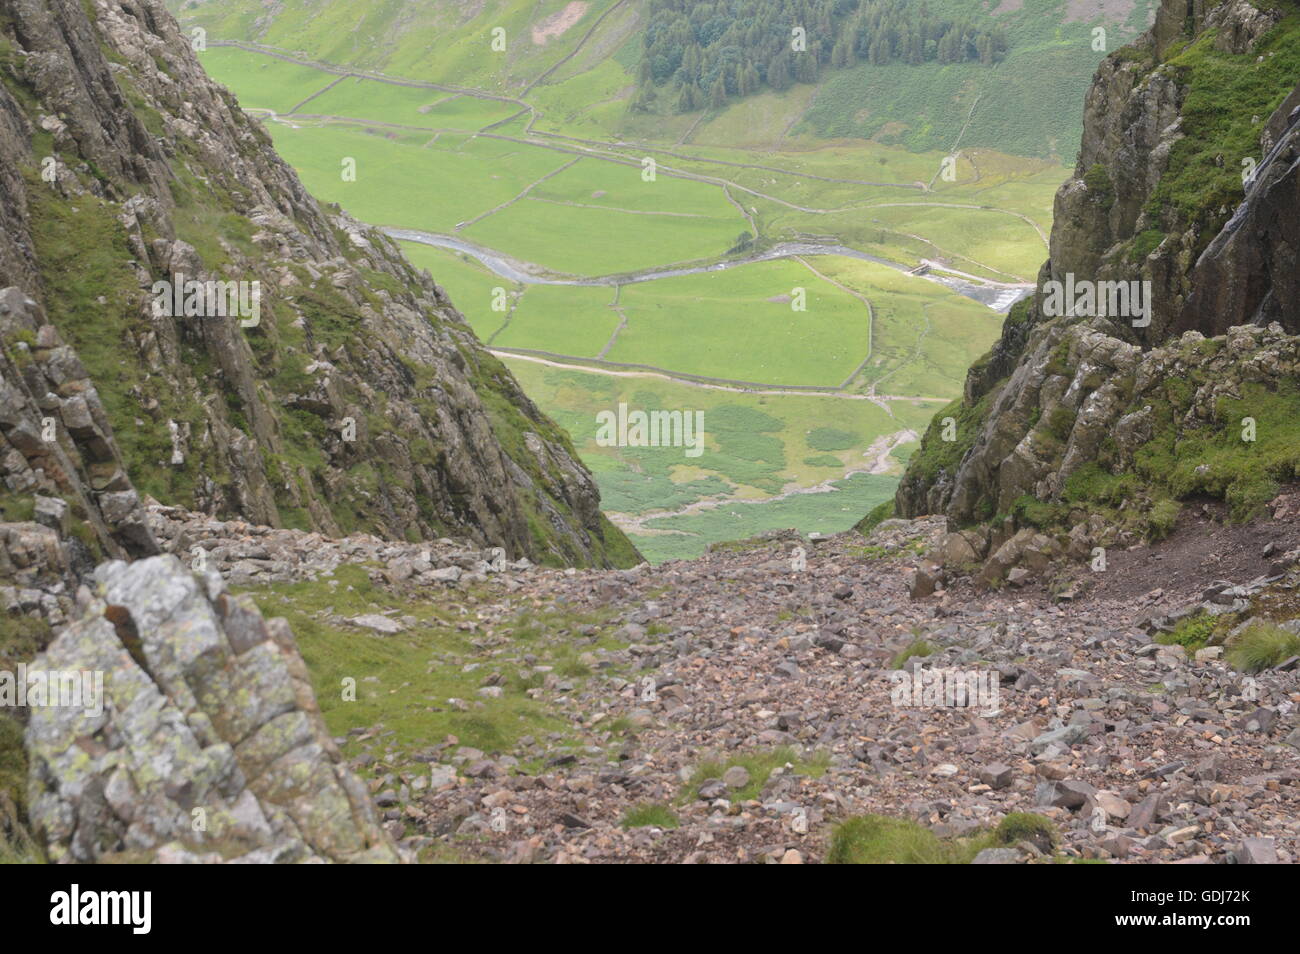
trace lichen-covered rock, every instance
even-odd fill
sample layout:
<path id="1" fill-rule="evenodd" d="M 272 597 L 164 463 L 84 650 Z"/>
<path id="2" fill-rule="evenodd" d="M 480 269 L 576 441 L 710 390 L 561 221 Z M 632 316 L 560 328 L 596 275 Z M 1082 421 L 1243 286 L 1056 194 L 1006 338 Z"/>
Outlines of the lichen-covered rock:
<path id="1" fill-rule="evenodd" d="M 132 563 L 109 562 L 95 570 L 95 592 L 86 600 L 81 617 L 65 629 L 31 665 L 32 671 L 103 672 L 103 706 L 31 706 L 25 741 L 29 756 L 29 815 L 51 861 L 91 862 L 115 859 L 168 861 L 397 862 L 400 853 L 380 827 L 364 787 L 345 765 L 326 730 L 290 628 L 282 619 L 264 620 L 253 604 L 225 593 L 219 576 L 193 576 L 173 556 L 160 556 Z"/>

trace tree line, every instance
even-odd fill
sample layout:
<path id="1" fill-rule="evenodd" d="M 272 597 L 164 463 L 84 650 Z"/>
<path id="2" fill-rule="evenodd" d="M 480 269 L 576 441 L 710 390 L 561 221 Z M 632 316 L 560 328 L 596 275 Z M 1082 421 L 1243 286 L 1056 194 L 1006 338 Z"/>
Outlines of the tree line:
<path id="1" fill-rule="evenodd" d="M 648 110 L 655 106 L 680 112 L 724 106 L 729 100 L 749 96 L 763 89 L 785 90 L 797 83 L 816 83 L 822 68 L 846 68 L 862 62 L 875 65 L 976 62 L 992 66 L 1008 51 L 1007 36 L 1001 29 L 978 27 L 967 21 L 946 19 L 932 12 L 926 3 L 909 0 L 717 0 L 701 3 L 696 0 L 649 0 L 634 109 Z"/>

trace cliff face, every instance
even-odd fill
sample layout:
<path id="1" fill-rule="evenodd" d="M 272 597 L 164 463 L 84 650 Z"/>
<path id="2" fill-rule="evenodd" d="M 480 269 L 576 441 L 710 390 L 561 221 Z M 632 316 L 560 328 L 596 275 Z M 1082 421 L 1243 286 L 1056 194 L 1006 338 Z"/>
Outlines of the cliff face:
<path id="1" fill-rule="evenodd" d="M 33 359 L 45 367 L 52 348 L 81 365 L 80 384 L 49 389 L 59 407 L 82 394 L 104 439 L 86 464 L 121 470 L 111 486 L 216 515 L 335 534 L 363 530 L 407 540 L 454 536 L 549 564 L 627 565 L 638 559 L 633 547 L 600 513 L 598 491 L 565 435 L 525 397 L 508 371 L 484 350 L 434 281 L 411 268 L 388 238 L 316 203 L 229 92 L 206 78 L 186 38 L 159 0 L 119 3 L 71 0 L 5 0 L 0 18 L 0 288 L 13 287 L 14 300 L 29 299 L 25 329 L 6 324 L 0 372 L 10 384 Z M 38 491 L 68 497 L 108 549 L 125 545 L 100 519 L 102 487 L 89 480 L 61 481 L 13 438 L 13 423 L 0 419 L 0 472 L 10 496 Z M 228 318 L 159 307 L 159 282 L 234 282 L 259 307 Z M 32 379 L 25 390 L 27 403 L 56 411 Z M 73 430 L 66 413 L 56 413 L 62 440 Z"/>
<path id="2" fill-rule="evenodd" d="M 0 583 L 38 584 L 55 575 L 71 583 L 101 555 L 117 558 L 150 556 L 160 550 L 150 530 L 94 385 L 73 349 L 66 345 L 33 301 L 14 287 L 0 291 L 0 339 L 14 343 L 0 354 L 0 472 L 4 477 L 5 491 L 0 493 L 0 538 Z M 62 612 L 46 612 L 42 615 L 60 622 Z M 7 609 L 10 599 L 0 600 L 0 610 Z"/>
<path id="3" fill-rule="evenodd" d="M 1189 296 L 1199 287 L 1201 299 L 1211 294 L 1208 270 L 1195 268 L 1217 236 L 1237 230 L 1239 218 L 1228 224 L 1243 198 L 1243 177 L 1251 164 L 1258 170 L 1245 194 L 1248 204 L 1268 205 L 1280 219 L 1295 209 L 1295 162 L 1266 160 L 1283 131 L 1284 118 L 1300 98 L 1286 95 L 1294 85 L 1295 10 L 1286 17 L 1282 8 L 1259 9 L 1246 0 L 1230 0 L 1212 6 L 1199 0 L 1164 0 L 1151 30 L 1138 43 L 1114 54 L 1102 63 L 1086 98 L 1084 134 L 1075 175 L 1057 192 L 1047 274 L 1049 279 L 1150 280 L 1153 284 L 1151 325 L 1134 331 L 1141 344 L 1158 344 L 1187 329 L 1212 334 L 1254 319 L 1279 320 L 1293 332 L 1300 329 L 1296 304 L 1277 302 L 1260 315 L 1257 296 L 1226 306 L 1233 296 L 1222 296 L 1223 309 L 1203 304 L 1189 311 Z M 1275 247 L 1284 234 L 1253 231 L 1250 241 L 1258 247 Z M 1291 201 L 1275 192 L 1280 178 L 1289 178 Z M 1261 267 L 1257 276 L 1261 287 L 1280 277 Z M 1223 248 L 1215 247 L 1210 258 L 1223 258 Z"/>
<path id="4" fill-rule="evenodd" d="M 1167 522 L 1180 497 L 1199 492 L 1225 498 L 1241 516 L 1296 470 L 1295 452 L 1285 450 L 1285 428 L 1297 404 L 1293 337 L 1300 333 L 1296 256 L 1300 243 L 1300 92 L 1300 4 L 1211 3 L 1193 0 L 1164 0 L 1153 27 L 1136 45 L 1116 52 L 1101 65 L 1086 100 L 1085 130 L 1077 169 L 1057 193 L 1049 259 L 1040 271 L 1040 294 L 1013 310 L 995 347 L 968 375 L 963 399 L 937 417 L 899 487 L 895 506 L 900 515 L 945 514 L 956 528 L 982 524 L 965 559 L 984 560 L 1016 534 L 1035 529 L 1073 531 L 1077 546 L 1148 531 Z M 1149 321 L 1082 310 L 1060 317 L 1047 307 L 1049 283 L 1149 282 Z M 1247 440 L 1240 435 L 1243 418 L 1271 422 Z M 1257 326 L 1245 337 L 1225 333 L 1241 324 Z"/>

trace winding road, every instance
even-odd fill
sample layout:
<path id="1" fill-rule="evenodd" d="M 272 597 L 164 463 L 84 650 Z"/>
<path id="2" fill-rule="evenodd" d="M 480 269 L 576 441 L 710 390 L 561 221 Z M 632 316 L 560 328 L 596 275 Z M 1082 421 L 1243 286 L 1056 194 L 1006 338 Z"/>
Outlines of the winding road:
<path id="1" fill-rule="evenodd" d="M 521 261 L 502 252 L 484 247 L 457 236 L 399 227 L 382 227 L 382 231 L 392 238 L 457 251 L 473 257 L 494 273 L 513 282 L 527 284 L 595 287 L 611 287 L 723 270 L 764 261 L 824 255 L 848 257 L 881 265 L 923 280 L 934 282 L 1003 313 L 1033 290 L 1034 285 L 992 282 L 970 275 L 919 273 L 912 267 L 863 252 L 841 244 L 810 242 L 782 242 L 762 251 L 739 257 L 593 277 L 554 272 L 539 264 Z"/>

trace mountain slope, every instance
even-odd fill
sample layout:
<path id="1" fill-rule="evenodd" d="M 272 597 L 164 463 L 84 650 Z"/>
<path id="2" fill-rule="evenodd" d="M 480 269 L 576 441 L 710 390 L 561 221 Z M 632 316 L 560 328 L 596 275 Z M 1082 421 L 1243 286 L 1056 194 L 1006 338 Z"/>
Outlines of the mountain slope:
<path id="1" fill-rule="evenodd" d="M 249 40 L 303 52 L 321 60 L 462 86 L 474 86 L 514 95 L 558 66 L 579 47 L 584 36 L 605 13 L 618 22 L 618 35 L 626 37 L 635 5 L 627 0 L 492 0 L 471 4 L 447 0 L 426 0 L 397 4 L 372 0 L 341 3 L 330 0 L 294 0 L 269 4 L 240 0 L 170 0 L 168 5 L 186 27 L 204 27 L 208 41 Z M 497 36 L 499 49 L 491 46 Z"/>
<path id="2" fill-rule="evenodd" d="M 267 625 L 276 644 L 292 629 L 301 642 L 329 736 L 337 738 L 343 765 L 368 780 L 386 834 L 424 860 L 526 863 L 966 863 L 987 850 L 980 863 L 1287 863 L 1300 857 L 1294 758 L 1300 739 L 1293 669 L 1233 672 L 1237 651 L 1214 645 L 1199 653 L 1151 641 L 1150 624 L 1201 603 L 1208 578 L 1195 566 L 1208 546 L 1225 556 L 1214 572 L 1242 582 L 1281 562 L 1286 574 L 1273 593 L 1242 586 L 1221 600 L 1223 633 L 1300 584 L 1300 527 L 1286 518 L 1237 533 L 1191 534 L 1158 552 L 1116 552 L 1105 590 L 1064 611 L 1041 592 L 980 592 L 961 584 L 935 599 L 908 600 L 906 576 L 943 531 L 940 518 L 882 525 L 867 542 L 852 532 L 813 542 L 790 532 L 718 547 L 702 558 L 622 571 L 572 573 L 522 566 L 430 601 L 428 587 L 368 575 L 364 564 L 278 581 L 262 578 L 231 606 L 226 632 L 242 642 L 261 622 L 247 601 L 284 618 Z M 28 737 L 34 763 L 54 769 L 40 787 L 59 797 L 38 811 L 60 857 L 69 848 L 110 860 L 123 827 L 112 808 L 140 806 L 133 833 L 149 838 L 180 813 L 173 787 L 104 807 L 94 782 L 111 782 L 114 756 L 150 765 L 159 745 L 143 732 L 115 732 L 125 743 L 107 753 L 59 761 L 58 713 L 43 713 Z M 289 532 L 275 532 L 275 547 L 299 556 L 284 563 L 315 571 L 339 558 L 362 564 L 354 538 L 322 548 Z M 61 635 L 56 658 L 92 663 L 117 644 L 102 619 Z M 137 582 L 165 558 L 97 571 L 134 611 L 152 593 Z M 404 620 L 405 630 L 376 641 L 347 617 L 365 611 Z M 68 839 L 53 808 L 77 807 L 99 838 Z M 257 529 L 227 526 L 217 531 L 232 552 L 268 539 Z M 214 860 L 220 836 L 186 834 L 191 860 Z M 353 700 L 339 699 L 338 680 L 364 664 L 372 668 Z M 127 665 L 123 677 L 151 694 L 171 684 L 167 668 L 151 681 Z M 196 585 L 178 571 L 165 577 L 164 606 Z M 182 534 L 211 533 L 210 522 L 178 514 Z M 212 566 L 235 587 L 239 561 L 223 558 Z M 204 599 L 189 599 L 182 619 L 211 614 Z M 195 792 L 211 791 L 207 774 L 195 771 Z M 113 716 L 126 729 L 139 718 L 133 710 Z M 792 568 L 793 548 L 803 548 L 807 566 Z M 201 704 L 222 688 L 208 677 Z M 1292 621 L 1282 647 L 1300 644 Z M 1264 543 L 1289 557 L 1260 558 Z"/>
<path id="3" fill-rule="evenodd" d="M 391 538 L 464 537 L 545 563 L 635 563 L 635 550 L 600 514 L 598 492 L 564 434 L 525 397 L 507 370 L 484 351 L 440 289 L 406 263 L 389 239 L 317 204 L 226 90 L 208 80 L 172 17 L 159 2 L 120 4 L 8 3 L 0 14 L 0 146 L 3 156 L 4 234 L 0 241 L 0 286 L 15 285 L 33 298 L 87 367 L 136 488 L 168 503 L 259 523 L 341 532 L 369 530 Z M 260 284 L 260 314 L 253 318 L 159 316 L 154 282 L 191 280 Z M 29 344 L 11 339 L 5 349 L 26 349 Z"/>

